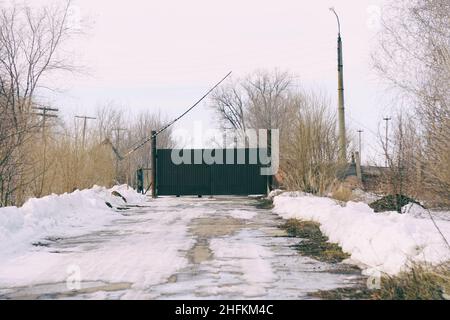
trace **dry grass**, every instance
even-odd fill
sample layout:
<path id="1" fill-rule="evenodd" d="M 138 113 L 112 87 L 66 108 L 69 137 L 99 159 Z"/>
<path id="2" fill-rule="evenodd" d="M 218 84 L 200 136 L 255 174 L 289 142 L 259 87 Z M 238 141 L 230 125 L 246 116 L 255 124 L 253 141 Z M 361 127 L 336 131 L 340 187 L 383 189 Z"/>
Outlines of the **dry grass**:
<path id="1" fill-rule="evenodd" d="M 409 272 L 405 272 L 393 277 L 386 277 L 381 280 L 381 289 L 374 292 L 372 296 L 374 299 L 393 300 L 437 300 L 450 299 L 450 271 L 449 264 L 436 267 L 417 265 Z"/>
<path id="2" fill-rule="evenodd" d="M 336 244 L 328 242 L 328 238 L 320 231 L 320 226 L 318 223 L 307 221 L 302 221 L 294 219 L 290 219 L 281 227 L 286 230 L 289 235 L 293 237 L 297 237 L 303 239 L 295 246 L 296 250 L 303 255 L 325 262 L 336 263 L 341 262 L 349 257 L 349 255 L 343 252 L 341 248 Z"/>
<path id="3" fill-rule="evenodd" d="M 414 265 L 410 271 L 401 273 L 395 276 L 383 276 L 380 283 L 380 288 L 375 290 L 371 290 L 362 285 L 354 288 L 342 288 L 326 291 L 319 291 L 311 294 L 311 296 L 323 299 L 343 300 L 348 299 L 397 300 L 450 300 L 450 262 L 439 266 Z M 322 234 L 319 224 L 314 222 L 302 221 L 295 219 L 289 219 L 281 228 L 287 231 L 290 236 L 303 239 L 295 247 L 301 254 L 324 262 L 335 263 L 341 262 L 345 259 L 349 257 L 337 244 L 329 243 L 327 237 Z"/>
<path id="4" fill-rule="evenodd" d="M 7 166 L 3 166 L 0 160 L 0 206 L 14 205 L 20 206 L 31 197 L 39 198 L 49 194 L 60 194 L 93 187 L 95 185 L 110 187 L 115 184 L 135 184 L 137 168 L 150 167 L 150 144 L 146 145 L 123 161 L 118 161 L 118 153 L 123 154 L 137 142 L 147 138 L 152 129 L 162 127 L 163 120 L 160 116 L 147 113 L 140 114 L 134 118 L 126 119 L 123 112 L 112 107 L 106 107 L 97 110 L 97 121 L 90 122 L 86 130 L 85 139 L 83 144 L 84 131 L 82 123 L 77 122 L 73 125 L 59 121 L 47 120 L 45 130 L 40 125 L 26 133 L 26 139 L 16 147 L 14 157 Z M 172 143 L 169 130 L 158 137 L 158 147 L 169 147 Z M 128 134 L 122 133 L 121 139 L 117 140 L 115 127 L 128 128 Z M 0 157 L 3 158 L 4 148 L 0 140 Z M 3 121 L 0 129 L 3 133 Z"/>
<path id="5" fill-rule="evenodd" d="M 336 200 L 346 202 L 353 200 L 353 195 L 352 190 L 343 186 L 339 186 L 336 190 L 333 191 L 331 197 Z"/>
<path id="6" fill-rule="evenodd" d="M 260 209 L 272 209 L 274 208 L 273 201 L 271 199 L 263 198 L 264 199 L 259 199 L 256 205 L 257 208 Z"/>
<path id="7" fill-rule="evenodd" d="M 450 300 L 450 268 L 448 263 L 441 266 L 434 267 L 421 265 L 414 266 L 410 271 L 401 273 L 396 276 L 386 276 L 381 279 L 380 288 L 375 290 L 370 290 L 365 286 L 361 286 L 354 288 L 342 288 L 326 291 L 319 291 L 311 294 L 311 296 L 323 299 L 338 300 L 346 300 L 350 299 L 363 300 Z"/>
<path id="8" fill-rule="evenodd" d="M 369 290 L 368 288 L 363 286 L 356 287 L 341 288 L 330 290 L 324 290 L 319 291 L 309 294 L 309 296 L 325 300 L 369 300 L 373 299 L 373 291 Z"/>

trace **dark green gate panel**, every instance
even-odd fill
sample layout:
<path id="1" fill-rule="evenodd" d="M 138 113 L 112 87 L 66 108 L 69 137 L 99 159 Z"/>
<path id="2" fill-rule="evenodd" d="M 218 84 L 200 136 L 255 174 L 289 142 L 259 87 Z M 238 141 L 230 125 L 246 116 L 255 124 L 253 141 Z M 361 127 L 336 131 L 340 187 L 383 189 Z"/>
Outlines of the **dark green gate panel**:
<path id="1" fill-rule="evenodd" d="M 183 164 L 177 165 L 173 163 L 171 157 L 172 153 L 172 149 L 159 149 L 157 152 L 157 195 L 248 195 L 265 194 L 267 191 L 267 176 L 261 176 L 261 168 L 265 167 L 260 163 L 258 155 L 256 164 L 249 164 L 249 160 L 250 149 L 234 149 L 234 164 L 206 164 L 203 158 L 201 164 L 194 164 L 194 152 L 205 152 L 205 150 L 197 150 L 190 149 L 182 150 L 173 150 L 181 155 L 189 154 L 193 164 Z M 226 161 L 226 149 L 216 149 L 214 150 L 206 150 L 208 154 L 222 153 L 224 161 Z M 245 164 L 237 164 L 237 152 L 245 152 Z M 257 153 L 259 150 L 251 150 Z"/>

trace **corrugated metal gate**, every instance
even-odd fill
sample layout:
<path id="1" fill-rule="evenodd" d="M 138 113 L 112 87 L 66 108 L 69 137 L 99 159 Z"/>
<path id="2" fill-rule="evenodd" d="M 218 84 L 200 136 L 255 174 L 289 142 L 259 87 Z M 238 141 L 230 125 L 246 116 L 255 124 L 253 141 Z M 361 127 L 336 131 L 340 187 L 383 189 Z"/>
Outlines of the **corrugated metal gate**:
<path id="1" fill-rule="evenodd" d="M 186 195 L 257 195 L 267 193 L 267 184 L 268 180 L 267 176 L 261 175 L 261 168 L 265 167 L 261 163 L 259 153 L 257 149 L 216 149 L 212 150 L 188 149 L 183 150 L 161 149 L 157 149 L 157 156 L 156 187 L 158 195 L 175 195 L 179 196 Z M 215 156 L 218 152 L 223 154 L 224 164 L 207 164 L 203 158 L 194 164 L 195 153 L 200 154 L 204 154 L 205 150 L 207 154 Z M 175 164 L 172 160 L 172 151 L 176 152 L 180 155 L 184 156 L 188 155 L 192 161 L 188 164 L 184 163 L 180 164 Z M 238 164 L 238 153 L 242 151 L 241 155 L 245 154 L 245 164 Z M 257 155 L 254 164 L 249 163 L 250 153 L 251 150 Z M 227 153 L 233 150 L 234 161 L 230 165 L 230 155 L 227 162 Z M 267 150 L 263 149 L 260 151 L 264 152 Z"/>

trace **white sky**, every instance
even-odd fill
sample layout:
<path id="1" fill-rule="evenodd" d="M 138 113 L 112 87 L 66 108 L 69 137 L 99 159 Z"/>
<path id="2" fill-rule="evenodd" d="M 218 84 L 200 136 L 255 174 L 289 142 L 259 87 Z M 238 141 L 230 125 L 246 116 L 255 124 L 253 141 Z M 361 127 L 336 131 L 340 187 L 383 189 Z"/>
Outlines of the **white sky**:
<path id="1" fill-rule="evenodd" d="M 87 35 L 76 41 L 72 46 L 77 56 L 77 62 L 89 69 L 89 75 L 64 75 L 52 80 L 51 84 L 65 90 L 58 93 L 46 93 L 45 97 L 62 111 L 67 117 L 77 113 L 92 114 L 96 106 L 112 101 L 132 113 L 142 110 L 160 111 L 171 118 L 181 113 L 231 69 L 236 78 L 256 69 L 270 69 L 277 68 L 295 73 L 302 85 L 322 88 L 328 92 L 336 106 L 337 86 L 336 45 L 337 27 L 335 17 L 327 8 L 334 6 L 340 15 L 344 45 L 344 68 L 347 124 L 353 133 L 363 127 L 365 145 L 375 140 L 369 129 L 377 133 L 379 122 L 388 110 L 381 88 L 377 83 L 370 64 L 370 54 L 375 44 L 375 36 L 377 29 L 377 11 L 383 0 L 321 0 L 311 1 L 289 0 L 220 0 L 177 0 L 134 0 L 122 1 L 100 0 L 73 0 L 73 23 L 80 17 L 90 20 L 90 26 L 86 31 Z M 205 127 L 215 127 L 214 114 L 203 104 L 176 125 L 180 128 L 190 128 L 193 121 L 201 121 Z M 373 151 L 365 146 L 363 152 L 366 156 Z M 34 0 L 33 4 L 47 2 L 52 0 Z"/>

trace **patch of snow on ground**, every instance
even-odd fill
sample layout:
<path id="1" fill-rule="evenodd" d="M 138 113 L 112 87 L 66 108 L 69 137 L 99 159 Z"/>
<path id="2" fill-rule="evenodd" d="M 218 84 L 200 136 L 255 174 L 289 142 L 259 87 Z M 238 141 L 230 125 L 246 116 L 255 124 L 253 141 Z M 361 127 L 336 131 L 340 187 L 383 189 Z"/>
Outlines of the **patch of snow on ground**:
<path id="1" fill-rule="evenodd" d="M 78 270 L 81 282 L 96 281 L 103 281 L 107 283 L 132 283 L 132 289 L 125 298 L 142 298 L 136 292 L 142 292 L 142 288 L 164 281 L 177 270 L 189 263 L 182 252 L 193 246 L 193 240 L 189 238 L 187 226 L 191 220 L 202 215 L 205 211 L 194 206 L 178 210 L 177 206 L 183 204 L 183 200 L 173 199 L 161 199 L 144 203 L 147 198 L 124 186 L 119 186 L 109 190 L 99 187 L 58 196 L 53 195 L 39 199 L 31 199 L 21 208 L 10 207 L 0 209 L 0 282 L 0 288 L 20 286 L 43 283 L 65 283 L 74 270 Z M 105 205 L 105 200 L 116 206 L 124 206 L 124 201 L 119 197 L 112 196 L 111 191 L 119 191 L 127 200 L 128 204 L 146 205 L 144 210 L 135 209 L 131 215 L 126 211 L 113 210 Z M 50 243 L 49 247 L 43 246 L 33 246 L 33 242 Z M 47 239 L 58 239 L 53 241 Z"/>
<path id="2" fill-rule="evenodd" d="M 115 206 L 123 206 L 125 203 L 121 198 L 112 196 L 111 190 L 101 187 L 96 186 L 90 189 L 80 191 L 78 190 L 70 194 L 54 195 L 50 195 L 39 199 L 33 198 L 29 200 L 20 208 L 14 207 L 10 207 L 0 208 L 0 254 L 3 256 L 9 253 L 19 252 L 25 249 L 24 247 L 30 247 L 32 243 L 48 235 L 65 236 L 73 236 L 78 235 L 120 217 L 118 213 L 109 208 L 104 202 L 108 202 Z M 122 186 L 115 189 L 129 196 L 132 192 L 126 191 Z"/>
<path id="3" fill-rule="evenodd" d="M 258 296 L 266 293 L 268 287 L 276 280 L 276 276 L 273 271 L 271 266 L 270 259 L 273 255 L 271 251 L 250 238 L 246 237 L 246 231 L 242 231 L 236 236 L 231 238 L 217 238 L 211 240 L 210 247 L 214 254 L 215 259 L 210 263 L 216 266 L 221 270 L 226 270 L 241 274 L 242 281 L 238 286 L 245 285 L 245 295 L 248 297 Z M 237 288 L 229 287 L 230 290 L 235 290 Z"/>
<path id="4" fill-rule="evenodd" d="M 367 274 L 372 274 L 377 271 L 393 275 L 405 269 L 412 262 L 424 262 L 436 264 L 450 260 L 450 251 L 430 219 L 418 218 L 411 214 L 401 215 L 395 212 L 375 213 L 367 204 L 358 202 L 348 202 L 345 207 L 340 206 L 333 199 L 317 197 L 300 193 L 285 193 L 274 198 L 274 211 L 284 218 L 295 218 L 315 221 L 321 224 L 321 231 L 328 236 L 330 241 L 339 244 L 345 252 L 351 254 L 350 260 L 364 267 Z M 450 240 L 450 221 L 437 219 L 437 223 L 446 238 Z"/>
<path id="5" fill-rule="evenodd" d="M 253 218 L 257 215 L 257 212 L 245 210 L 232 210 L 230 213 L 230 215 L 234 218 L 238 219 L 249 220 Z"/>

